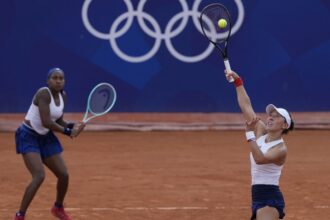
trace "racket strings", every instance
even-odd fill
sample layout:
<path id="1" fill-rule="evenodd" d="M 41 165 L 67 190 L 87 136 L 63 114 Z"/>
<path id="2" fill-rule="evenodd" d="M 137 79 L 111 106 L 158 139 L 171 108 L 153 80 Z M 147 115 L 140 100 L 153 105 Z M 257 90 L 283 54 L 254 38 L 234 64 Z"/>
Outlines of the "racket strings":
<path id="1" fill-rule="evenodd" d="M 113 88 L 106 84 L 98 87 L 93 91 L 90 97 L 89 104 L 89 110 L 94 114 L 103 114 L 104 112 L 108 112 L 109 110 L 113 105 L 115 101 L 116 97 L 116 96 L 115 92 Z"/>
<path id="2" fill-rule="evenodd" d="M 225 8 L 218 4 L 214 4 L 207 7 L 203 10 L 200 19 L 201 25 L 203 32 L 204 35 L 212 42 L 217 44 L 226 43 L 229 37 L 231 30 L 231 21 L 230 16 L 228 12 Z M 218 22 L 221 18 L 222 19 L 226 20 L 228 26 L 220 28 L 218 25 Z"/>

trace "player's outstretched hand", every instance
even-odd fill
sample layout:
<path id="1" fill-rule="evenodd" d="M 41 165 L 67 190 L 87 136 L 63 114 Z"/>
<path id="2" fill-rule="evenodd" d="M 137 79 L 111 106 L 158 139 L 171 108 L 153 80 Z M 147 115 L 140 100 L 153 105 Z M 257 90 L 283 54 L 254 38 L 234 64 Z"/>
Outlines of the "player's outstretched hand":
<path id="1" fill-rule="evenodd" d="M 240 77 L 236 72 L 232 71 L 227 73 L 227 72 L 228 71 L 224 70 L 227 80 L 228 80 L 232 77 L 234 80 Z"/>

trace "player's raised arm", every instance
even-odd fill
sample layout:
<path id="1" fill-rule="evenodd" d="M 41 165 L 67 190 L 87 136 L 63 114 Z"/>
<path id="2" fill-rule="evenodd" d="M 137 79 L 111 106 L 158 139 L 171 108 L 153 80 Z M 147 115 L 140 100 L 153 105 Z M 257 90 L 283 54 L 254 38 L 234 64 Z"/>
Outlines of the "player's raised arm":
<path id="1" fill-rule="evenodd" d="M 243 82 L 239 75 L 233 71 L 226 74 L 226 78 L 231 77 L 234 79 L 234 84 L 236 88 L 237 98 L 239 106 L 241 110 L 246 121 L 249 122 L 256 118 L 256 114 L 252 106 L 252 104 L 250 98 L 247 93 L 244 87 Z M 261 120 L 256 124 L 256 129 L 255 127 L 257 138 L 265 132 L 265 125 Z"/>

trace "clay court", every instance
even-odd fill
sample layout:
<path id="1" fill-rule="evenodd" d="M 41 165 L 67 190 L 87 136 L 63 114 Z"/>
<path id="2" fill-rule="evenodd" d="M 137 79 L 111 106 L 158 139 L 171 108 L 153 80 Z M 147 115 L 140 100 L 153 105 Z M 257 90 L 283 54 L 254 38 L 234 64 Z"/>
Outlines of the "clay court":
<path id="1" fill-rule="evenodd" d="M 268 117 L 269 138 L 279 139 L 280 129 L 291 129 L 294 121 L 295 130 L 284 136 L 288 151 L 280 182 L 286 205 L 284 220 L 330 220 L 330 73 L 330 30 L 330 0 L 255 1 L 241 0 L 79 0 L 33 1 L 1 0 L 0 71 L 1 77 L 0 102 L 0 220 L 56 220 L 51 211 L 60 218 L 66 218 L 66 212 L 75 220 L 251 220 L 251 189 L 250 144 L 246 142 L 245 122 L 255 118 L 255 113 L 264 121 Z M 48 130 L 56 131 L 64 149 L 63 156 L 69 172 L 69 188 L 64 199 L 65 212 L 61 209 L 67 184 L 66 170 L 58 156 L 50 159 L 48 164 L 61 180 L 57 190 L 57 178 L 45 167 L 46 177 L 40 188 L 36 191 L 44 176 L 37 155 L 16 155 L 15 131 L 24 122 L 39 134 L 47 134 Z M 270 164 L 283 161 L 284 149 L 279 147 L 264 157 L 254 144 L 253 149 L 256 161 L 269 164 L 257 168 L 254 183 L 277 185 L 280 167 Z M 25 153 L 39 150 L 33 145 L 37 142 L 47 150 L 47 155 L 59 152 L 59 146 L 54 136 L 29 135 L 26 129 L 16 140 Z M 256 186 L 255 203 L 266 200 L 282 207 L 282 199 L 275 187 Z M 276 143 L 256 142 L 264 153 Z M 264 209 L 265 218 L 275 215 L 274 210 Z M 32 178 L 23 160 L 27 161 L 34 178 L 30 186 Z M 81 121 L 88 123 L 84 131 L 76 138 L 84 126 Z M 252 131 L 247 139 L 253 138 Z"/>
<path id="2" fill-rule="evenodd" d="M 111 130 L 106 132 L 86 131 L 73 140 L 58 134 L 65 148 L 64 156 L 70 173 L 70 186 L 66 201 L 66 206 L 73 219 L 80 220 L 88 219 L 99 220 L 107 219 L 116 220 L 216 220 L 250 219 L 250 181 L 249 148 L 244 139 L 243 130 L 167 131 L 150 131 L 144 132 Z M 281 185 L 286 201 L 286 219 L 291 220 L 309 219 L 328 220 L 330 215 L 330 178 L 329 174 L 330 166 L 329 158 L 330 152 L 330 130 L 311 130 L 299 129 L 285 137 L 289 150 L 288 159 L 282 175 Z M 1 193 L 0 206 L 0 219 L 11 219 L 19 205 L 22 194 L 30 178 L 20 155 L 15 155 L 14 132 L 0 132 Z M 53 175 L 47 171 L 46 179 L 32 203 L 27 215 L 27 220 L 54 219 L 48 211 L 54 202 L 56 182 Z"/>

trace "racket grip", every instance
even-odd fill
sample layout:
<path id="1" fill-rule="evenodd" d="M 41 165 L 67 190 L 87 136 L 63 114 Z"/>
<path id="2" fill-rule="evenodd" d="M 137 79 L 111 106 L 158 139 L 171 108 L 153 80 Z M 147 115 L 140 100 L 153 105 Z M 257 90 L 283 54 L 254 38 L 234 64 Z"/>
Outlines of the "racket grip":
<path id="1" fill-rule="evenodd" d="M 224 59 L 224 63 L 226 70 L 227 73 L 232 72 L 229 61 L 228 59 Z M 229 77 L 228 80 L 230 83 L 234 82 L 234 78 L 233 77 Z"/>

